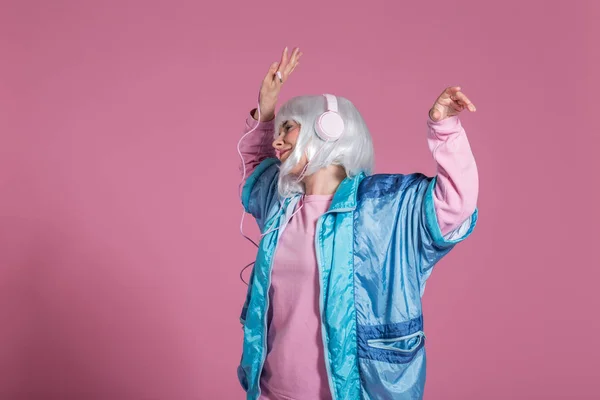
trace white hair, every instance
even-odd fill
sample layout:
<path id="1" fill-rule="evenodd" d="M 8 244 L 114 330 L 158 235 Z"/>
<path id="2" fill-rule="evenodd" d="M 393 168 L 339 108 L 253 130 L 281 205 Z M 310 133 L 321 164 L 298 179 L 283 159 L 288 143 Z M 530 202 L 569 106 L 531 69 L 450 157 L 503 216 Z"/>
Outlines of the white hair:
<path id="1" fill-rule="evenodd" d="M 327 142 L 319 138 L 315 130 L 315 123 L 320 114 L 326 111 L 326 98 L 320 94 L 294 97 L 282 105 L 275 119 L 275 137 L 279 135 L 280 128 L 284 122 L 293 120 L 300 125 L 300 132 L 294 149 L 286 161 L 281 164 L 278 185 L 279 194 L 285 198 L 298 193 L 304 193 L 304 184 L 297 181 L 298 177 L 290 173 L 299 162 L 305 152 L 310 162 L 304 176 L 308 176 L 330 165 L 338 165 L 343 166 L 348 177 L 354 177 L 362 172 L 370 176 L 374 168 L 374 154 L 371 136 L 364 120 L 358 110 L 348 99 L 337 96 L 338 111 L 344 122 L 345 127 L 343 135 L 336 142 Z"/>

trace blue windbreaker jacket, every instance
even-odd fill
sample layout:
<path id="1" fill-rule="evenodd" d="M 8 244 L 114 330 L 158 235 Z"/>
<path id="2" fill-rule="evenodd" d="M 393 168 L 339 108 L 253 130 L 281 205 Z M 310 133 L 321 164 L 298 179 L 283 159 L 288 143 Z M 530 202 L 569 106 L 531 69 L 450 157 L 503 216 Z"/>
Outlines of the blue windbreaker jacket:
<path id="1" fill-rule="evenodd" d="M 361 175 L 344 180 L 337 189 L 330 208 L 317 222 L 315 242 L 320 281 L 320 310 L 325 358 L 330 388 L 334 400 L 351 399 L 421 399 L 424 391 L 426 359 L 421 297 L 433 266 L 458 243 L 470 235 L 477 221 L 477 210 L 456 230 L 443 237 L 438 224 L 433 202 L 433 191 L 436 179 L 419 174 Z M 243 353 L 238 370 L 238 378 L 249 399 L 258 399 L 260 395 L 260 378 L 267 351 L 267 318 L 271 269 L 279 237 L 301 196 L 281 200 L 277 190 L 279 163 L 278 159 L 265 159 L 255 170 L 245 183 L 242 194 L 242 202 L 247 212 L 254 216 L 262 232 L 272 231 L 261 239 L 241 317 L 244 333 Z"/>

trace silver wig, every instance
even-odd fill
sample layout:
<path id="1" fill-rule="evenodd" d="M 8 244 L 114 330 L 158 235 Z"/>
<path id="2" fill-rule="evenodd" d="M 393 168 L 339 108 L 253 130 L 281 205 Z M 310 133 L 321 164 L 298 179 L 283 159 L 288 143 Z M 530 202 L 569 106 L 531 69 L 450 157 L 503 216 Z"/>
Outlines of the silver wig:
<path id="1" fill-rule="evenodd" d="M 338 111 L 344 122 L 345 128 L 342 137 L 334 142 L 326 142 L 319 137 L 315 130 L 315 122 L 321 113 L 326 112 L 326 98 L 320 94 L 294 97 L 282 105 L 275 119 L 275 136 L 279 135 L 280 128 L 284 122 L 293 120 L 300 125 L 300 132 L 294 149 L 288 158 L 280 167 L 278 186 L 279 194 L 283 197 L 289 197 L 299 193 L 304 193 L 304 186 L 303 182 L 297 182 L 299 176 L 291 175 L 291 171 L 300 161 L 305 152 L 310 163 L 304 176 L 308 176 L 330 165 L 338 165 L 343 166 L 348 177 L 353 177 L 363 172 L 369 176 L 374 168 L 374 154 L 371 136 L 364 120 L 358 110 L 348 99 L 337 96 Z"/>

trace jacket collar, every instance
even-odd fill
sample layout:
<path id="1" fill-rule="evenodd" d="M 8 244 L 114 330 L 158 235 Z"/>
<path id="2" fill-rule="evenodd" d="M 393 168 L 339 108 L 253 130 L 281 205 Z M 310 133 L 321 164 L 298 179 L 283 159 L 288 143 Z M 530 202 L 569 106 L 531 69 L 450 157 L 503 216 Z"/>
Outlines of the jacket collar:
<path id="1" fill-rule="evenodd" d="M 342 181 L 335 193 L 329 211 L 331 212 L 352 211 L 356 209 L 358 187 L 360 183 L 365 177 L 365 173 L 361 173 L 351 178 L 347 177 Z"/>
<path id="2" fill-rule="evenodd" d="M 352 211 L 356 209 L 358 188 L 361 182 L 366 176 L 362 171 L 361 173 L 352 178 L 347 177 L 341 182 L 336 191 L 333 198 L 328 212 L 337 212 Z M 302 195 L 299 194 L 291 198 L 283 199 L 283 206 L 281 210 L 283 216 L 287 211 L 294 210 L 298 201 L 300 201 Z"/>

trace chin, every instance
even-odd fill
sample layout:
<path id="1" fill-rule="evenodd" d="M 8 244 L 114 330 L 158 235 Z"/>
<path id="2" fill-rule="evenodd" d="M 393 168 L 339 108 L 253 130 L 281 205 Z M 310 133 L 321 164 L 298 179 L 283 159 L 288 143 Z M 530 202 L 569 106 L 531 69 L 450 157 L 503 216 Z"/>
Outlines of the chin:
<path id="1" fill-rule="evenodd" d="M 306 164 L 302 164 L 298 163 L 291 169 L 289 173 L 293 175 L 299 175 L 302 171 L 304 169 L 304 165 Z M 280 160 L 281 164 L 285 163 L 288 159 L 289 157 L 289 153 L 282 158 L 280 158 Z"/>

